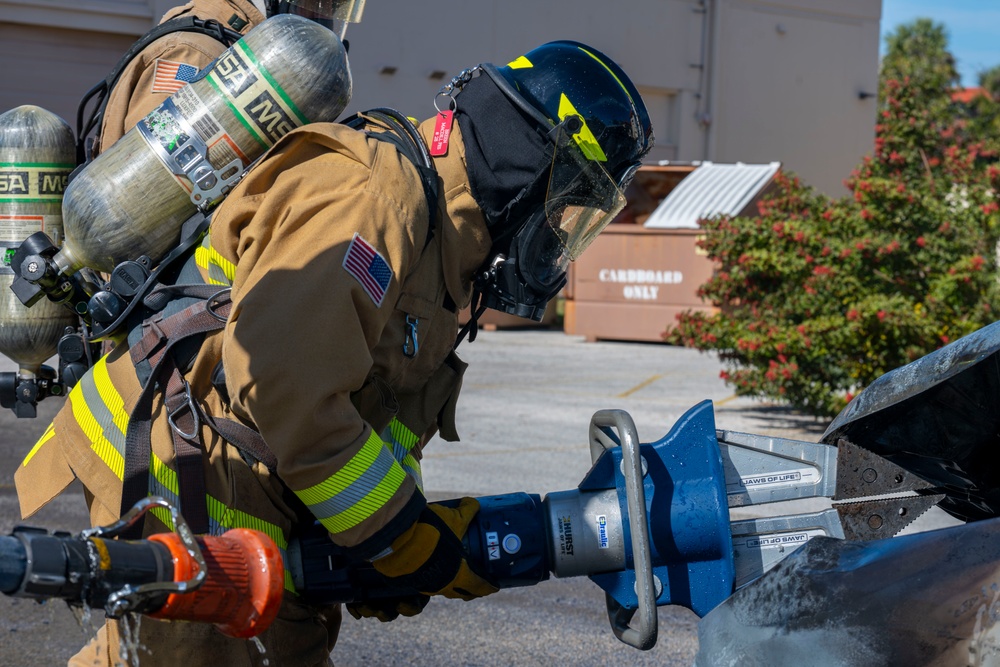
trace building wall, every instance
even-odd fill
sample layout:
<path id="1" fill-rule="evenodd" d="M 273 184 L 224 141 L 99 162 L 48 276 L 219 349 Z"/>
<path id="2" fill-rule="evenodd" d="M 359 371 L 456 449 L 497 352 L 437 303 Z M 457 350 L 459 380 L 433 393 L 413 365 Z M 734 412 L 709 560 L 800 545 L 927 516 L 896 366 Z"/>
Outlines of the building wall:
<path id="1" fill-rule="evenodd" d="M 84 94 L 107 75 L 110 69 L 138 37 L 153 24 L 153 7 L 144 0 L 0 0 L 0 55 L 3 65 L 0 81 L 0 112 L 25 104 L 37 105 L 57 114 L 75 128 L 77 108 Z"/>
<path id="2" fill-rule="evenodd" d="M 604 0 L 480 0 L 464 3 L 442 0 L 369 0 L 362 23 L 349 29 L 350 57 L 354 81 L 354 99 L 348 111 L 387 105 L 421 118 L 434 114 L 433 99 L 440 87 L 462 69 L 485 61 L 503 64 L 544 41 L 573 38 L 598 48 L 619 62 L 639 87 L 652 116 L 657 143 L 650 160 L 780 162 L 829 194 L 843 194 L 841 181 L 872 147 L 876 100 L 858 98 L 859 91 L 876 92 L 881 0 L 618 0 L 612 4 Z M 170 0 L 0 0 L 0 51 L 8 61 L 0 88 L 0 111 L 28 102 L 46 107 L 75 125 L 76 103 L 85 91 L 103 77 L 129 45 L 174 3 Z"/>
<path id="3" fill-rule="evenodd" d="M 709 151 L 714 161 L 758 161 L 769 152 L 809 183 L 833 195 L 844 192 L 842 181 L 873 146 L 876 105 L 880 3 L 867 0 L 789 0 L 765 2 L 757 0 L 719 0 L 713 92 L 714 102 Z M 861 100 L 860 93 L 873 94 Z"/>

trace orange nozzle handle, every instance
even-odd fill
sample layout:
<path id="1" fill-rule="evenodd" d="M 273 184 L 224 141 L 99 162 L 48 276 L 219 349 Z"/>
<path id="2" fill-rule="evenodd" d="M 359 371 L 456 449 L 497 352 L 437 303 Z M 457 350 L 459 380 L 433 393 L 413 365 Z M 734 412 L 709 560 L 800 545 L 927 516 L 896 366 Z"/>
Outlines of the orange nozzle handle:
<path id="1" fill-rule="evenodd" d="M 149 615 L 162 620 L 181 620 L 214 623 L 226 635 L 238 638 L 250 638 L 266 630 L 276 616 L 281 602 L 284 584 L 284 568 L 279 549 L 269 537 L 258 531 L 238 528 L 230 530 L 218 537 L 206 536 L 196 538 L 207 566 L 207 575 L 201 586 L 192 591 L 170 594 L 162 607 Z M 174 580 L 178 582 L 188 581 L 195 576 L 198 566 L 176 533 L 152 534 L 149 539 L 164 544 L 170 552 L 174 562 Z"/>

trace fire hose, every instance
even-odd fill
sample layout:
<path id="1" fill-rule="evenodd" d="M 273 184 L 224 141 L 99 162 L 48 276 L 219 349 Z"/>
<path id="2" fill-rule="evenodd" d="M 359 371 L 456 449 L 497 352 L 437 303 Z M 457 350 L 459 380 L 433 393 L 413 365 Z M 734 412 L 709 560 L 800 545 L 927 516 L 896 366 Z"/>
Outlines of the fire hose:
<path id="1" fill-rule="evenodd" d="M 125 517 L 111 526 L 89 529 L 75 535 L 23 527 L 16 528 L 10 536 L 0 536 L 0 591 L 10 596 L 39 599 L 63 599 L 71 605 L 103 609 L 108 617 L 118 618 L 127 613 L 139 613 L 163 620 L 183 620 L 215 624 L 225 635 L 241 638 L 253 637 L 267 628 L 277 614 L 283 591 L 283 568 L 279 550 L 269 537 L 255 530 L 233 529 L 220 536 L 194 536 L 176 509 L 160 498 L 144 498 Z M 126 541 L 112 539 L 156 506 L 166 508 L 172 515 L 177 532 L 155 534 L 144 540 Z"/>

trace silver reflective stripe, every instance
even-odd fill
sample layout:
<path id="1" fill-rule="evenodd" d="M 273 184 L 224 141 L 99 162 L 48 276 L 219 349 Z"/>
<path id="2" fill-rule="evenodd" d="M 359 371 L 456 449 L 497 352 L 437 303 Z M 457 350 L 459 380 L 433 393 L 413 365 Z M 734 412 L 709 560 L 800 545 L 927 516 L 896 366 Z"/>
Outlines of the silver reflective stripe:
<path id="1" fill-rule="evenodd" d="M 309 504 L 309 508 L 316 517 L 322 520 L 337 515 L 354 507 L 366 504 L 366 499 L 373 490 L 377 488 L 391 470 L 395 459 L 387 448 L 383 447 L 370 467 L 348 486 L 334 495 L 323 501 L 313 504 Z"/>

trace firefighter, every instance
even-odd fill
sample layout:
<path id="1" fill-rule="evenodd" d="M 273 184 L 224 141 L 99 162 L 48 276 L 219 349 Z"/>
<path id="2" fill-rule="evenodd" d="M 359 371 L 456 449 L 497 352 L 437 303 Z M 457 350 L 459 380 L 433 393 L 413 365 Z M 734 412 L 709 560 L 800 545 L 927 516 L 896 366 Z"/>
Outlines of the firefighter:
<path id="1" fill-rule="evenodd" d="M 439 112 L 416 128 L 398 114 L 373 110 L 352 124 L 310 124 L 286 134 L 216 210 L 208 235 L 183 270 L 219 291 L 173 315 L 159 314 L 138 327 L 75 386 L 66 405 L 15 474 L 23 516 L 29 516 L 77 477 L 84 485 L 94 525 L 109 524 L 135 498 L 154 493 L 179 504 L 186 519 L 203 515 L 201 530 L 216 534 L 236 526 L 266 531 L 283 550 L 299 524 L 319 521 L 344 553 L 369 562 L 393 586 L 420 591 L 419 596 L 348 606 L 353 615 L 388 619 L 418 613 L 432 594 L 469 600 L 498 590 L 469 562 L 461 541 L 479 506 L 471 497 L 452 508 L 425 501 L 420 473 L 421 451 L 433 435 L 456 441 L 455 410 L 465 364 L 457 357 L 459 312 L 471 304 L 475 314 L 487 307 L 536 318 L 565 282 L 566 269 L 625 204 L 623 192 L 654 141 L 648 113 L 635 86 L 617 64 L 592 47 L 565 41 L 546 43 L 500 68 L 486 63 L 457 75 L 434 101 Z M 141 621 L 141 664 L 230 665 L 258 664 L 327 665 L 339 623 L 339 609 L 316 610 L 300 601 L 289 574 L 279 618 L 260 637 L 265 655 L 248 642 L 224 637 L 210 625 Z M 94 641 L 74 657 L 73 665 L 115 664 L 121 624 L 109 620 Z M 219 323 L 187 353 L 174 340 L 214 317 Z M 171 529 L 168 515 L 146 515 L 145 534 Z M 149 444 L 135 448 L 143 429 Z M 463 333 L 474 338 L 474 319 Z"/>
<path id="2" fill-rule="evenodd" d="M 94 118 L 92 128 L 79 127 L 81 160 L 98 154 L 106 149 L 136 125 L 142 118 L 189 81 L 234 42 L 268 17 L 281 13 L 300 14 L 333 29 L 336 24 L 343 38 L 342 24 L 336 18 L 346 0 L 192 0 L 186 4 L 171 9 L 162 17 L 160 25 L 175 19 L 195 18 L 216 23 L 200 29 L 189 27 L 159 36 L 151 35 L 152 41 L 125 63 L 121 72 L 112 72 L 113 84 L 104 101 L 81 105 L 81 117 L 88 111 L 102 111 L 101 115 Z M 96 124 L 100 126 L 89 155 L 82 143 Z"/>

